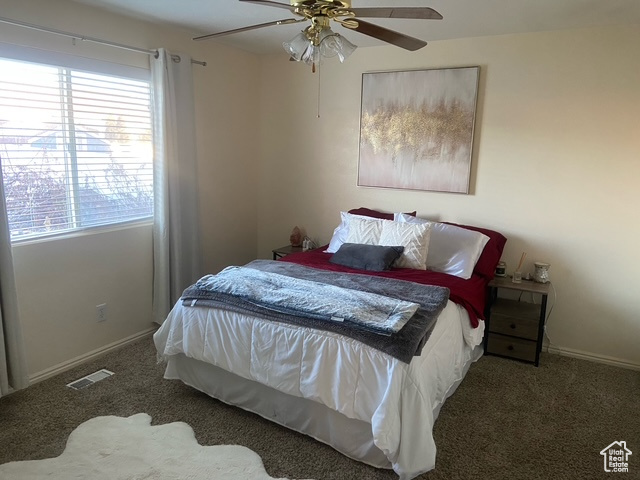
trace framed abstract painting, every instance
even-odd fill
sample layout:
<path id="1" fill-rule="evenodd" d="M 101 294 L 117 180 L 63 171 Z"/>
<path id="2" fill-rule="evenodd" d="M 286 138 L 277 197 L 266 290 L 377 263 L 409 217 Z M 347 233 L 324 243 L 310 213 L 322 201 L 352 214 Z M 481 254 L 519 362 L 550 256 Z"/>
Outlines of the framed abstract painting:
<path id="1" fill-rule="evenodd" d="M 479 74 L 479 67 L 469 67 L 388 72 L 363 73 L 362 92 L 358 185 L 364 186 L 462 193 L 469 193 L 469 186 Z"/>

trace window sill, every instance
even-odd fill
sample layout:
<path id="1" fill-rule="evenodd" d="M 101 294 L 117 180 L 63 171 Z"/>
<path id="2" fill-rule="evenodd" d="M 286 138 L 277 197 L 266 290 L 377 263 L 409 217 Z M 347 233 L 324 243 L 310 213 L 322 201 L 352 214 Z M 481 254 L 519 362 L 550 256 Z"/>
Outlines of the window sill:
<path id="1" fill-rule="evenodd" d="M 12 248 L 48 242 L 93 235 L 97 235 L 112 232 L 153 225 L 153 219 L 144 219 L 121 223 L 101 226 L 91 227 L 84 229 L 57 233 L 53 232 L 47 235 L 40 235 L 36 237 L 12 240 Z"/>

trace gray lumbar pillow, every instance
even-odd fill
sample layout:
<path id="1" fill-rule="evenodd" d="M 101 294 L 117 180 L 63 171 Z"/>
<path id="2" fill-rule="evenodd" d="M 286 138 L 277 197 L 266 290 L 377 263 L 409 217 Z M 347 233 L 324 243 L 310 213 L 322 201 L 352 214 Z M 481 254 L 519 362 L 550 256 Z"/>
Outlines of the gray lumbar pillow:
<path id="1" fill-rule="evenodd" d="M 378 271 L 389 270 L 395 260 L 401 256 L 404 250 L 404 246 L 385 246 L 364 244 L 344 243 L 340 247 L 336 253 L 330 258 L 330 262 L 336 264 L 353 268 L 374 271 Z"/>

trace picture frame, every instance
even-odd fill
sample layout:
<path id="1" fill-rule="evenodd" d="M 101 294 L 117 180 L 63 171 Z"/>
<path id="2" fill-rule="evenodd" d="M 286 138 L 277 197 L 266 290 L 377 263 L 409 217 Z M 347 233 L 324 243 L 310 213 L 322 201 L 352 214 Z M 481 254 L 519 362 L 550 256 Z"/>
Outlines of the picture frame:
<path id="1" fill-rule="evenodd" d="M 364 72 L 362 78 L 359 161 L 358 168 L 358 186 L 433 191 L 469 194 L 469 189 L 480 66 L 381 72 Z"/>

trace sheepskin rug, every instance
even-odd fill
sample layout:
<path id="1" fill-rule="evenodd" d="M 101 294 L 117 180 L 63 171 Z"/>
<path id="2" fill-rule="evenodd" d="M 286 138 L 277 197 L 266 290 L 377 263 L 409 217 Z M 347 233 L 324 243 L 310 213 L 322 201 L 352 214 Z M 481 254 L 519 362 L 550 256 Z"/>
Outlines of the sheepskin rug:
<path id="1" fill-rule="evenodd" d="M 151 427 L 151 417 L 143 412 L 130 417 L 104 416 L 88 420 L 76 428 L 70 435 L 64 452 L 57 458 L 30 461 L 12 462 L 0 466 L 0 478 L 4 480 L 32 480 L 46 478 L 52 480 L 73 480 L 77 479 L 112 480 L 275 480 L 265 472 L 260 456 L 246 447 L 233 445 L 202 446 L 197 443 L 192 428 L 184 422 L 178 422 Z"/>

